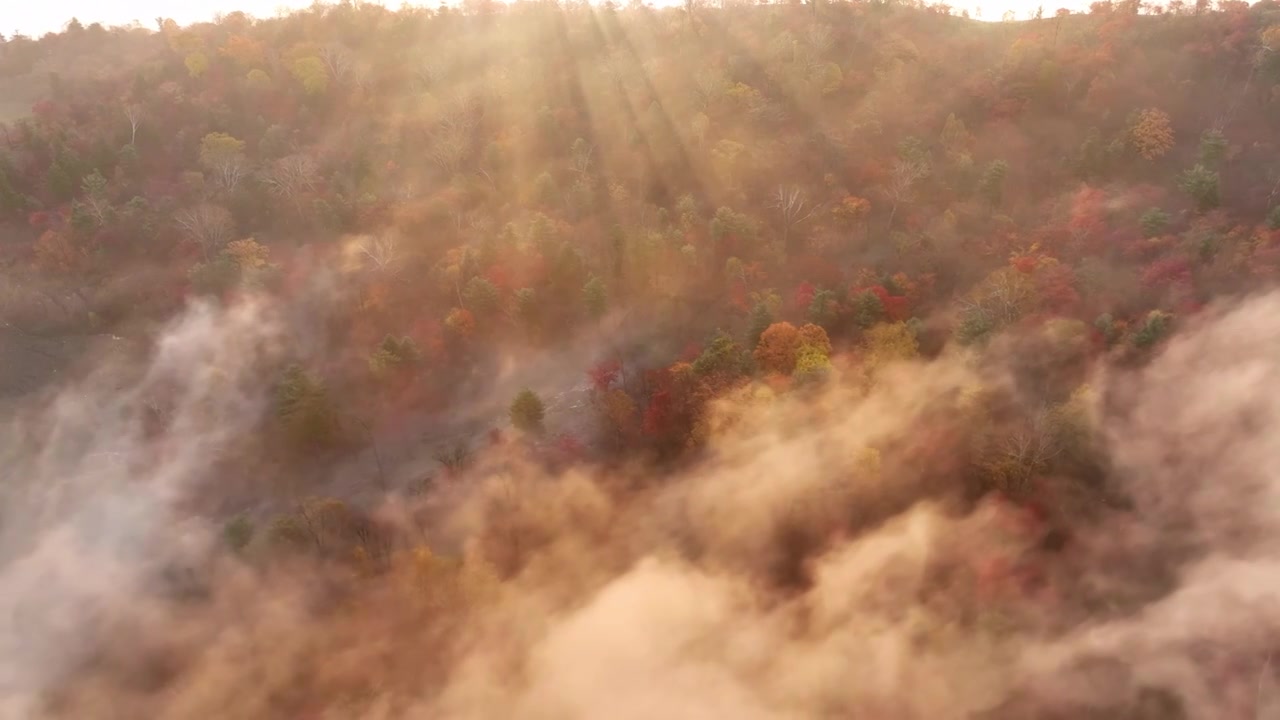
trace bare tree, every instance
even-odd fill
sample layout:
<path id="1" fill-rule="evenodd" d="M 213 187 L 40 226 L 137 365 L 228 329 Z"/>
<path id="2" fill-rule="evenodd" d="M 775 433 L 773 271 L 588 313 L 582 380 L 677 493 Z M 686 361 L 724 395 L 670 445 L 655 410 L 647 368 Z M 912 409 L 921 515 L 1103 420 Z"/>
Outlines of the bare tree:
<path id="1" fill-rule="evenodd" d="M 784 247 L 790 247 L 790 237 L 792 229 L 810 219 L 820 209 L 821 205 L 808 203 L 800 189 L 794 186 L 790 187 L 780 186 L 776 190 L 772 205 L 779 213 L 782 226 Z"/>
<path id="2" fill-rule="evenodd" d="M 356 244 L 357 251 L 364 260 L 367 266 L 379 273 L 394 273 L 399 257 L 395 236 L 385 235 L 363 236 Z"/>
<path id="3" fill-rule="evenodd" d="M 228 191 L 233 190 L 248 172 L 249 166 L 244 154 L 245 142 L 225 133 L 215 132 L 207 134 L 201 141 L 200 163 L 211 173 L 216 184 Z"/>
<path id="4" fill-rule="evenodd" d="M 994 468 L 1009 493 L 1016 495 L 1026 490 L 1029 483 L 1038 475 L 1044 472 L 1050 464 L 1063 450 L 1060 439 L 1058 418 L 1050 410 L 1043 408 L 1032 418 L 1031 424 L 1020 426 L 1018 430 L 1005 437 L 996 450 Z"/>
<path id="5" fill-rule="evenodd" d="M 234 236 L 234 221 L 229 211 L 219 206 L 208 203 L 202 203 L 196 206 L 180 211 L 175 217 L 175 222 L 189 238 L 201 247 L 204 258 L 208 260 L 214 252 L 218 250 Z"/>
<path id="6" fill-rule="evenodd" d="M 429 151 L 432 160 L 442 169 L 451 174 L 457 171 L 466 155 L 469 148 L 474 122 L 465 108 L 459 107 L 446 113 L 431 135 L 431 145 Z"/>
<path id="7" fill-rule="evenodd" d="M 216 184 L 229 192 L 235 188 L 248 172 L 248 165 L 244 157 L 240 155 L 231 155 L 217 158 L 208 162 L 207 166 L 211 171 Z"/>
<path id="8" fill-rule="evenodd" d="M 124 111 L 131 127 L 131 136 L 130 145 L 136 144 L 136 133 L 143 116 L 141 106 L 135 103 L 130 103 L 125 105 Z"/>
<path id="9" fill-rule="evenodd" d="M 1280 195 L 1280 173 L 1276 173 L 1276 179 L 1274 184 L 1273 184 L 1267 199 L 1268 206 L 1275 206 L 1277 196 Z"/>
<path id="10" fill-rule="evenodd" d="M 589 175 L 595 146 L 588 143 L 580 137 L 573 144 L 571 150 L 571 161 L 572 169 L 581 177 L 585 177 Z"/>
<path id="11" fill-rule="evenodd" d="M 318 181 L 319 173 L 315 161 L 306 154 L 296 153 L 277 160 L 261 175 L 261 180 L 273 196 L 288 200 L 300 211 L 302 200 L 305 194 L 314 190 Z"/>
<path id="12" fill-rule="evenodd" d="M 813 25 L 807 30 L 805 40 L 809 51 L 808 58 L 811 63 L 819 63 L 829 53 L 834 45 L 834 40 L 831 27 L 827 25 Z M 817 9 L 817 0 L 809 0 L 810 5 Z"/>
<path id="13" fill-rule="evenodd" d="M 335 82 L 342 83 L 353 67 L 352 55 L 349 49 L 338 43 L 331 43 L 320 50 L 319 55 Z"/>
<path id="14" fill-rule="evenodd" d="M 888 221 L 888 228 L 892 229 L 894 219 L 899 205 L 911 200 L 916 183 L 928 175 L 930 171 L 929 165 L 925 162 L 917 159 L 909 160 L 900 159 L 895 162 L 886 192 L 892 202 L 891 211 Z"/>
<path id="15" fill-rule="evenodd" d="M 961 306 L 968 312 L 981 316 L 993 323 L 1003 326 L 1015 322 L 1023 316 L 1034 295 L 1034 287 L 1026 275 L 1011 268 L 1006 267 L 991 274 L 978 285 L 970 296 L 960 301 Z"/>
<path id="16" fill-rule="evenodd" d="M 107 182 L 99 172 L 95 171 L 82 181 L 83 196 L 81 200 L 77 201 L 80 207 L 84 209 L 99 227 L 105 225 L 112 210 L 111 204 L 107 198 L 106 191 Z"/>
<path id="17" fill-rule="evenodd" d="M 466 469 L 472 459 L 472 451 L 463 439 L 450 446 L 437 450 L 432 457 L 438 462 L 451 474 L 456 474 Z"/>

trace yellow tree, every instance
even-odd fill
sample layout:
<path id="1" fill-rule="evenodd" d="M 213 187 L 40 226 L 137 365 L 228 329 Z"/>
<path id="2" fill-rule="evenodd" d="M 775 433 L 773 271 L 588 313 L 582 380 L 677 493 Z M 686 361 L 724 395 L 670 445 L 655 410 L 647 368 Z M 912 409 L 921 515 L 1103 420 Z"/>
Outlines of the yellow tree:
<path id="1" fill-rule="evenodd" d="M 1140 112 L 1130 130 L 1130 139 L 1135 149 L 1144 159 L 1153 160 L 1163 156 L 1173 147 L 1175 137 L 1169 116 L 1159 109 L 1149 108 Z"/>
<path id="2" fill-rule="evenodd" d="M 828 354 L 823 352 L 820 348 L 812 345 L 802 345 L 797 354 L 793 373 L 794 377 L 800 380 L 812 379 L 820 376 L 831 368 L 831 363 Z"/>
<path id="3" fill-rule="evenodd" d="M 291 73 L 300 84 L 308 95 L 321 95 L 327 90 L 329 82 L 328 71 L 324 63 L 318 56 L 305 56 L 294 61 L 290 68 Z"/>
<path id="4" fill-rule="evenodd" d="M 865 359 L 865 366 L 869 374 L 873 373 L 889 363 L 914 359 L 918 354 L 918 342 L 912 329 L 902 322 L 888 324 L 878 324 L 866 332 L 864 341 Z"/>
<path id="5" fill-rule="evenodd" d="M 262 245 L 252 238 L 247 238 L 229 243 L 223 252 L 237 265 L 242 272 L 257 270 L 266 267 L 269 255 L 269 249 Z"/>
<path id="6" fill-rule="evenodd" d="M 811 348 L 817 351 L 824 357 L 829 358 L 832 350 L 831 342 L 825 329 L 815 324 L 810 323 L 803 326 L 799 329 L 799 333 L 801 340 L 801 344 L 803 348 Z"/>
<path id="7" fill-rule="evenodd" d="M 187 55 L 184 62 L 189 74 L 193 78 L 200 78 L 207 72 L 209 65 L 209 60 L 206 54 L 201 51 L 196 51 Z"/>

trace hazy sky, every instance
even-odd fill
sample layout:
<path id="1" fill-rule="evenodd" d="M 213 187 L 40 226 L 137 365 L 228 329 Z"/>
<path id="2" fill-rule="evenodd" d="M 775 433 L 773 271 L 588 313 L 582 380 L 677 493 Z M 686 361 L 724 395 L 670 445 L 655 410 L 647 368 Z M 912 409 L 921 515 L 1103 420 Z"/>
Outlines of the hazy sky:
<path id="1" fill-rule="evenodd" d="M 100 22 L 106 25 L 124 25 L 136 19 L 148 27 L 154 27 L 154 17 L 169 17 L 183 24 L 211 19 L 215 13 L 239 10 L 258 16 L 271 16 L 279 8 L 298 8 L 310 6 L 312 0 L 0 0 L 0 31 L 9 34 L 18 31 L 31 35 L 38 35 L 48 31 L 60 29 L 70 18 L 75 17 L 85 24 Z M 400 2 L 393 2 L 390 6 L 398 7 Z"/>
<path id="2" fill-rule="evenodd" d="M 171 17 L 182 24 L 209 19 L 216 13 L 240 10 L 256 16 L 269 16 L 284 8 L 299 8 L 309 6 L 312 0 L 0 0 L 4 8 L 0 13 L 0 32 L 7 34 L 17 31 L 37 36 L 46 32 L 60 29 L 70 18 L 75 17 L 85 24 L 100 22 L 107 25 L 124 25 L 136 19 L 148 27 L 154 27 L 154 17 Z M 951 0 L 954 8 L 981 8 L 982 19 L 997 20 L 1007 10 L 1012 9 L 1020 19 L 1034 12 L 1041 0 Z M 1060 6 L 1078 10 L 1087 7 L 1089 0 L 1044 0 L 1044 11 L 1047 16 Z M 435 6 L 435 0 L 418 0 L 415 4 Z M 400 7 L 400 0 L 384 0 L 385 5 Z M 663 0 L 649 0 L 654 5 L 669 4 Z"/>

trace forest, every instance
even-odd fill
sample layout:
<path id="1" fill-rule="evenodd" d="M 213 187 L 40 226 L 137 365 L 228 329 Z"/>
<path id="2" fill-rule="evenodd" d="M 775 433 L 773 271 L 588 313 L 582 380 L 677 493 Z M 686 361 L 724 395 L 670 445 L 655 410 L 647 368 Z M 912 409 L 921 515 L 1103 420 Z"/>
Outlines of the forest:
<path id="1" fill-rule="evenodd" d="M 401 8 L 347 0 L 265 19 L 229 11 L 209 23 L 111 27 L 70 20 L 60 32 L 0 39 L 0 719 L 574 720 L 692 719 L 1257 720 L 1280 716 L 1280 266 L 1280 2 L 1099 0 L 1084 14 L 1044 7 L 1028 19 L 990 22 L 919 0 L 687 1 L 679 6 L 528 0 Z"/>

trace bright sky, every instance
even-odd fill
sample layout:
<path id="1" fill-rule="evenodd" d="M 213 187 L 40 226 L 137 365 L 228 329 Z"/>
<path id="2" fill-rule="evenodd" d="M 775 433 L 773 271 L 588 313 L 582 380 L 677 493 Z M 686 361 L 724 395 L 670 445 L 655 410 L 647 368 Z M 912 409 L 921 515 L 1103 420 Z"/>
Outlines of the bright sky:
<path id="1" fill-rule="evenodd" d="M 46 32 L 59 30 L 73 16 L 86 25 L 96 21 L 108 25 L 125 25 L 136 19 L 145 26 L 155 28 L 155 17 L 169 17 L 182 24 L 211 19 L 216 13 L 240 10 L 255 16 L 272 16 L 281 8 L 295 9 L 309 6 L 312 0 L 0 0 L 0 32 L 11 34 L 16 31 L 36 37 Z M 398 2 L 391 6 L 398 7 Z"/>
<path id="2" fill-rule="evenodd" d="M 136 19 L 146 27 L 154 27 L 155 17 L 169 17 L 182 24 L 211 19 L 216 13 L 240 10 L 258 17 L 272 16 L 281 10 L 308 7 L 312 0 L 0 0 L 0 32 L 10 34 L 16 31 L 33 36 L 61 29 L 70 18 L 77 17 L 85 26 L 95 21 L 108 25 L 125 25 Z M 983 20 L 998 20 L 1006 10 L 1013 10 L 1019 19 L 1027 18 L 1041 4 L 1041 0 L 952 0 L 950 4 L 956 8 L 980 9 Z M 1077 10 L 1086 8 L 1089 0 L 1043 0 L 1045 15 L 1051 15 L 1059 6 Z M 672 4 L 681 0 L 649 0 L 654 5 Z M 382 0 L 391 7 L 400 7 L 400 0 Z M 412 4 L 435 5 L 431 0 L 419 0 Z"/>

